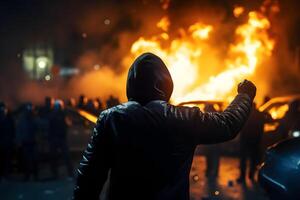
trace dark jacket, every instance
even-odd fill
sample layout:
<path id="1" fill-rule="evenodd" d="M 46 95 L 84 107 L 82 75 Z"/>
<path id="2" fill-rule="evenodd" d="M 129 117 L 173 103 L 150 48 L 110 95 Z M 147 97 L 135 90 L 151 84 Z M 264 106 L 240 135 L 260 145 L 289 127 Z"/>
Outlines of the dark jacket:
<path id="1" fill-rule="evenodd" d="M 189 200 L 189 174 L 196 145 L 223 142 L 234 138 L 240 130 L 249 115 L 252 102 L 247 94 L 239 94 L 223 113 L 203 113 L 196 107 L 175 106 L 168 103 L 173 89 L 172 79 L 166 67 L 159 57 L 146 52 L 133 63 L 128 73 L 127 90 L 128 102 L 106 110 L 101 113 L 90 142 L 85 151 L 78 170 L 78 176 L 74 192 L 73 199 L 97 199 L 108 176 L 110 169 L 109 183 L 107 194 L 109 200 L 131 199 L 156 200 Z"/>

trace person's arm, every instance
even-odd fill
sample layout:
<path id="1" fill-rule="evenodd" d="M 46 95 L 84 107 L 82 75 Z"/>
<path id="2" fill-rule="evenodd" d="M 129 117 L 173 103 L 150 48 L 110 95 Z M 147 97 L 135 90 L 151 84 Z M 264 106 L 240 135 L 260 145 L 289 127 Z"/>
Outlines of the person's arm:
<path id="1" fill-rule="evenodd" d="M 73 195 L 73 200 L 87 200 L 85 199 L 94 200 L 98 200 L 102 189 L 105 182 L 107 178 L 108 172 L 111 166 L 111 154 L 112 144 L 109 132 L 106 126 L 106 116 L 103 112 L 99 118 L 90 141 L 86 149 L 83 154 L 83 157 L 80 163 L 80 165 L 77 171 L 78 173 Z"/>
<path id="2" fill-rule="evenodd" d="M 233 139 L 237 135 L 244 125 L 247 120 L 251 110 L 254 97 L 256 93 L 256 88 L 253 83 L 249 81 L 245 81 L 238 86 L 238 94 L 228 107 L 222 112 L 218 113 L 202 113 L 198 107 L 189 108 L 187 107 L 175 107 L 174 111 L 176 118 L 180 120 L 179 124 L 180 128 L 184 130 L 184 137 L 189 137 L 194 144 L 210 144 L 224 142 Z"/>

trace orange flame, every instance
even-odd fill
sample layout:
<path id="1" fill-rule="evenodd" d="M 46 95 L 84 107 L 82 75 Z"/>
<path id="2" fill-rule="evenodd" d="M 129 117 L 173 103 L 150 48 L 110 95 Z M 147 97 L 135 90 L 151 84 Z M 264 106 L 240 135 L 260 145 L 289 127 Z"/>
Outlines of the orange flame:
<path id="1" fill-rule="evenodd" d="M 240 6 L 238 6 L 234 8 L 233 13 L 235 17 L 238 17 L 243 14 L 245 10 L 244 7 Z"/>
<path id="2" fill-rule="evenodd" d="M 237 83 L 254 75 L 256 70 L 260 63 L 272 55 L 272 51 L 275 43 L 269 36 L 268 31 L 271 25 L 267 17 L 260 12 L 256 11 L 252 11 L 248 13 L 247 22 L 237 27 L 235 31 L 234 42 L 228 46 L 227 57 L 224 62 L 224 66 L 220 73 L 214 76 L 204 77 L 200 75 L 203 70 L 210 70 L 204 68 L 208 66 L 201 66 L 202 61 L 206 59 L 203 53 L 207 47 L 210 47 L 208 42 L 214 29 L 214 26 L 198 22 L 192 25 L 186 30 L 181 28 L 181 37 L 175 38 L 171 40 L 167 32 L 171 21 L 166 17 L 162 18 L 157 25 L 160 28 L 165 32 L 147 39 L 143 37 L 140 38 L 132 44 L 131 51 L 132 56 L 136 57 L 142 53 L 147 52 L 151 52 L 158 55 L 166 62 L 174 81 L 174 91 L 172 96 L 172 100 L 175 104 L 183 101 L 200 100 L 229 100 L 235 93 L 234 91 Z M 244 7 L 236 7 L 233 12 L 237 16 L 241 15 L 244 11 Z M 162 40 L 168 40 L 169 44 L 167 48 L 162 46 Z M 205 84 L 199 85 L 200 80 L 208 80 Z"/>

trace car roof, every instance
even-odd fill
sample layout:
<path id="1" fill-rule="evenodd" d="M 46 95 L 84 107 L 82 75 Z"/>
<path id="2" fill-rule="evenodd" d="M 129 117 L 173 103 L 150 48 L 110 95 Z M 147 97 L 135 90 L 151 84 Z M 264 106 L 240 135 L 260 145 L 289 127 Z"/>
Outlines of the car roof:
<path id="1" fill-rule="evenodd" d="M 265 111 L 268 107 L 269 109 L 269 106 L 275 103 L 288 103 L 294 100 L 299 99 L 300 99 L 300 94 L 294 94 L 296 95 L 283 96 L 279 97 L 275 97 L 271 99 L 267 102 L 259 107 L 260 112 L 261 111 Z"/>

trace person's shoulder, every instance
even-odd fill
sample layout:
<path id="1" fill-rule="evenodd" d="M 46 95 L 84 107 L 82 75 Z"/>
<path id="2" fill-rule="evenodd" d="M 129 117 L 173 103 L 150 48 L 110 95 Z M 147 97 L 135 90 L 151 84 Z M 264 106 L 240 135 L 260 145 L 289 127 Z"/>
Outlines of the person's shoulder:
<path id="1" fill-rule="evenodd" d="M 120 104 L 107 109 L 103 110 L 100 114 L 99 118 L 106 117 L 107 117 L 115 113 L 120 113 L 124 112 L 123 113 L 129 110 L 137 109 L 138 108 L 142 106 L 138 103 L 133 101 L 127 101 L 129 102 L 122 103 Z"/>

